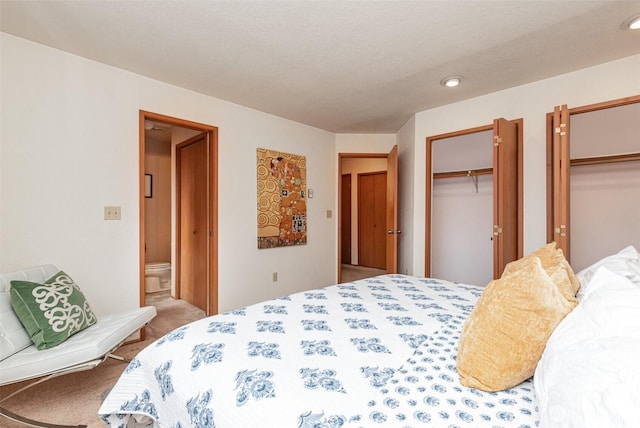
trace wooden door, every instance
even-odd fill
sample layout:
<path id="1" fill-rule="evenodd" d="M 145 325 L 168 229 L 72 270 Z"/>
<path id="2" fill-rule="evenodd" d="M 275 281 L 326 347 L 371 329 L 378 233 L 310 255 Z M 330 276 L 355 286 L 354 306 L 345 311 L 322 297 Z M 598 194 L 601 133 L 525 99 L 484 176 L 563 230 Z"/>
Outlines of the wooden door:
<path id="1" fill-rule="evenodd" d="M 396 145 L 392 149 L 387 158 L 386 219 L 386 260 L 385 264 L 387 273 L 397 273 L 398 250 L 398 237 L 401 232 L 398 228 L 398 214 L 397 210 L 398 200 L 398 146 Z"/>
<path id="2" fill-rule="evenodd" d="M 351 204 L 352 197 L 351 188 L 351 174 L 343 174 L 341 177 L 341 255 L 341 264 L 352 264 L 351 249 L 351 238 L 352 230 L 351 213 L 352 215 Z"/>
<path id="3" fill-rule="evenodd" d="M 387 172 L 358 174 L 358 265 L 386 269 L 386 212 Z"/>
<path id="4" fill-rule="evenodd" d="M 552 219 L 553 230 L 552 240 L 555 241 L 558 248 L 562 249 L 566 259 L 570 261 L 570 248 L 569 225 L 570 214 L 569 193 L 569 188 L 570 184 L 569 179 L 570 158 L 569 145 L 569 115 L 567 105 L 563 105 L 554 107 L 552 122 L 552 163 L 553 185 L 552 202 L 553 206 Z"/>
<path id="5" fill-rule="evenodd" d="M 494 136 L 493 164 L 494 171 L 493 175 L 494 223 L 493 237 L 494 263 L 494 278 L 500 277 L 506 264 L 518 258 L 518 146 L 517 142 L 518 136 L 518 128 L 516 123 L 501 118 L 494 120 L 493 130 Z"/>
<path id="6" fill-rule="evenodd" d="M 177 146 L 179 191 L 178 195 L 179 223 L 179 282 L 180 298 L 207 312 L 208 290 L 208 241 L 209 237 L 208 216 L 209 184 L 208 155 L 209 146 L 206 134 L 201 134 Z"/>

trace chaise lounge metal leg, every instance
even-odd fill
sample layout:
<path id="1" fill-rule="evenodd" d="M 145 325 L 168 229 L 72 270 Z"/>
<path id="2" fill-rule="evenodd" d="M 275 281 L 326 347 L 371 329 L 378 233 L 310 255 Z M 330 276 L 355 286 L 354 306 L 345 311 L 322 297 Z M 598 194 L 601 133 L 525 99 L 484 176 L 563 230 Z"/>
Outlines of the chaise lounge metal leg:
<path id="1" fill-rule="evenodd" d="M 26 418 L 13 413 L 1 407 L 0 408 L 0 416 L 4 416 L 6 418 L 14 421 L 20 423 L 24 424 L 28 426 L 40 428 L 86 428 L 88 425 L 61 425 L 42 422 L 37 421 Z"/>
<path id="2" fill-rule="evenodd" d="M 0 400 L 0 405 L 12 397 L 36 385 L 56 377 L 76 372 L 89 370 L 95 367 L 107 358 L 107 354 L 102 358 L 83 363 L 40 378 L 28 384 L 5 397 Z M 33 420 L 16 414 L 1 406 L 0 407 L 0 416 L 28 426 L 40 428 L 85 428 L 88 426 L 83 424 L 77 425 L 61 425 L 38 421 Z"/>
<path id="3" fill-rule="evenodd" d="M 127 364 L 131 362 L 131 358 L 124 357 L 109 353 L 107 356 L 107 357 L 124 362 L 128 363 Z"/>

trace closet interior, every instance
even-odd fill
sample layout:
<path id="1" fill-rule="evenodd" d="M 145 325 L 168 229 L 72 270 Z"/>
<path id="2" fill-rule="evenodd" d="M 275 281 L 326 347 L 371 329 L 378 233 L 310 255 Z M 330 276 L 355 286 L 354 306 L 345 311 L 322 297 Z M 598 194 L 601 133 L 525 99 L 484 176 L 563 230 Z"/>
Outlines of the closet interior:
<path id="1" fill-rule="evenodd" d="M 425 276 L 451 279 L 460 282 L 474 284 L 486 284 L 492 279 L 500 276 L 506 263 L 521 256 L 522 229 L 521 166 L 522 120 L 510 121 L 503 119 L 496 119 L 493 124 L 427 138 L 427 168 Z"/>
<path id="2" fill-rule="evenodd" d="M 608 254 L 612 254 L 631 244 L 640 249 L 640 95 L 602 103 L 569 109 L 566 105 L 557 107 L 548 116 L 547 146 L 548 188 L 547 241 L 556 240 L 575 271 L 579 271 Z"/>

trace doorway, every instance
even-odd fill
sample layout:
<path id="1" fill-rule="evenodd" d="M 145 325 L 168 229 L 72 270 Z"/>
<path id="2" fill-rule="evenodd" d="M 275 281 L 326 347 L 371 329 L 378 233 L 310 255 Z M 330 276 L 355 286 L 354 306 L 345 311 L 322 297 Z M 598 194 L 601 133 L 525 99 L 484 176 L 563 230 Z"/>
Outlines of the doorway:
<path id="1" fill-rule="evenodd" d="M 427 138 L 425 240 L 425 276 L 478 285 L 486 284 L 492 279 L 500 277 L 506 264 L 522 256 L 522 120 L 495 119 L 493 124 L 434 136 Z"/>
<path id="2" fill-rule="evenodd" d="M 141 110 L 139 114 L 140 128 L 139 148 L 140 158 L 139 172 L 140 206 L 140 304 L 144 306 L 147 299 L 146 272 L 148 232 L 145 219 L 148 198 L 153 195 L 153 189 L 149 189 L 150 180 L 145 159 L 148 135 L 148 131 L 154 127 L 165 128 L 170 135 L 168 142 L 171 147 L 171 199 L 170 210 L 172 214 L 171 227 L 171 296 L 176 299 L 183 299 L 202 309 L 207 316 L 216 314 L 218 309 L 218 299 L 217 280 L 218 275 L 217 190 L 217 128 L 212 126 Z M 189 227 L 191 231 L 195 230 L 198 237 L 198 250 L 187 241 L 180 239 L 184 233 L 184 227 Z M 188 159 L 195 159 L 191 150 L 182 153 L 182 148 L 192 147 L 197 149 L 198 164 L 190 164 Z M 197 211 L 197 229 L 194 229 L 195 224 L 188 222 Z M 191 214 L 184 216 L 185 210 Z M 187 250 L 186 256 L 183 247 Z M 191 267 L 198 266 L 196 270 Z"/>
<path id="3" fill-rule="evenodd" d="M 397 273 L 397 255 L 399 231 L 397 221 L 397 204 L 398 150 L 395 146 L 389 153 L 339 153 L 338 164 L 338 176 L 340 185 L 338 187 L 338 222 L 339 226 L 338 241 L 338 282 L 346 282 L 387 273 Z M 383 215 L 376 224 L 381 223 L 385 224 L 377 226 L 384 232 L 384 262 L 380 264 L 381 268 L 373 267 L 364 267 L 360 265 L 358 243 L 359 218 L 358 201 L 358 174 L 374 173 L 384 172 L 386 176 L 386 183 L 384 191 L 384 203 L 379 204 L 384 210 Z M 348 239 L 351 243 L 350 253 L 352 258 L 347 259 L 343 253 L 343 247 Z M 351 198 L 343 194 L 348 191 L 351 193 Z M 343 217 L 350 215 L 351 221 Z M 351 230 L 344 230 L 347 226 Z M 350 181 L 350 185 L 345 184 Z"/>
<path id="4" fill-rule="evenodd" d="M 555 107 L 554 112 L 547 114 L 547 242 L 555 241 L 576 272 L 590 265 L 604 256 L 612 254 L 629 245 L 640 246 L 640 227 L 637 220 L 640 216 L 640 206 L 637 202 L 640 198 L 640 127 L 637 120 L 640 115 L 640 95 L 570 109 L 565 105 Z"/>

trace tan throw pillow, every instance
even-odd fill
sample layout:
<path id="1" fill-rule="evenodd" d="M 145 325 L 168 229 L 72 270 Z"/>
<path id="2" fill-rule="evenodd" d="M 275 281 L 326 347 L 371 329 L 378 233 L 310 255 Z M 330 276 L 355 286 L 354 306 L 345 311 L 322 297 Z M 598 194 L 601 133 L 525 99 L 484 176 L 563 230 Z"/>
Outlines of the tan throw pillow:
<path id="1" fill-rule="evenodd" d="M 540 259 L 542 267 L 552 278 L 556 278 L 559 280 L 556 283 L 559 289 L 568 300 L 575 301 L 575 297 L 580 287 L 580 282 L 565 258 L 561 249 L 558 249 L 554 241 L 542 247 L 523 258 L 510 263 L 506 266 L 502 276 L 519 269 L 522 263 L 529 258 L 536 257 Z M 554 272 L 559 269 L 566 271 L 566 278 L 563 276 L 554 275 Z"/>
<path id="2" fill-rule="evenodd" d="M 457 368 L 462 385 L 488 391 L 499 391 L 515 386 L 532 376 L 550 335 L 561 320 L 576 306 L 576 302 L 567 300 L 544 269 L 539 258 L 534 256 L 519 260 L 516 269 L 512 266 L 501 278 L 490 282 L 464 325 L 459 343 L 457 359 Z M 568 281 L 565 269 L 558 269 L 554 271 L 555 280 Z"/>

